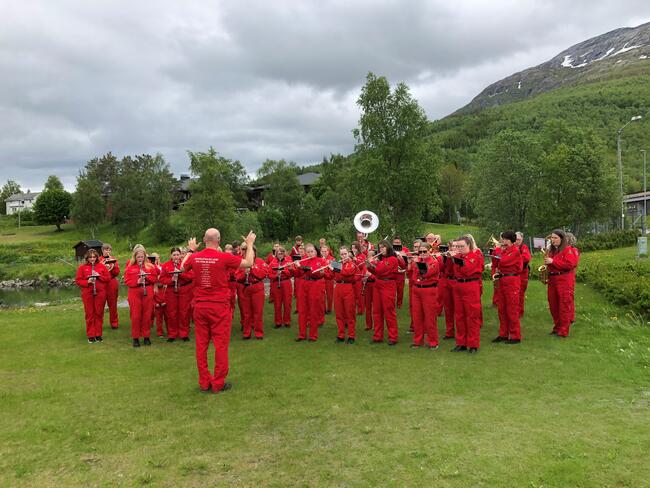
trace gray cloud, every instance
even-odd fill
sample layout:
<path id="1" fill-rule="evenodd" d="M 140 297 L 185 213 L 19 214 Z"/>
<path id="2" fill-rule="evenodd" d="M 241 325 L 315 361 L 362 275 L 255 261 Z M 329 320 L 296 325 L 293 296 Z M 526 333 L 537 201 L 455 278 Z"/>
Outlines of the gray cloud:
<path id="1" fill-rule="evenodd" d="M 650 19 L 650 10 L 644 1 L 595 2 L 587 1 L 465 1 L 455 4 L 445 1 L 252 1 L 232 2 L 176 1 L 16 2 L 2 0 L 0 27 L 0 184 L 11 177 L 26 187 L 39 189 L 48 174 L 58 174 L 71 189 L 76 175 L 87 159 L 111 151 L 117 155 L 162 152 L 176 173 L 187 170 L 187 150 L 204 150 L 211 145 L 228 157 L 239 159 L 252 173 L 265 158 L 286 158 L 302 164 L 317 162 L 331 153 L 350 152 L 354 144 L 351 133 L 359 117 L 355 101 L 368 70 L 386 76 L 393 82 L 406 81 L 432 120 L 458 109 L 489 84 L 516 71 L 543 62 L 574 43 L 619 27 L 637 25 Z"/>

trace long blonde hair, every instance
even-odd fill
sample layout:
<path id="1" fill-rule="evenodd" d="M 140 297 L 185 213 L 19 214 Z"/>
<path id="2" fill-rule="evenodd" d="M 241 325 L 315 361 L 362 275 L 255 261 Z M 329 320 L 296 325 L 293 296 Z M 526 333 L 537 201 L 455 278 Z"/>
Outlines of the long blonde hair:
<path id="1" fill-rule="evenodd" d="M 134 265 L 137 264 L 136 254 L 140 252 L 144 253 L 144 260 L 143 264 L 144 268 L 150 269 L 154 267 L 154 265 L 150 263 L 148 259 L 146 250 L 142 244 L 137 244 L 133 247 L 132 254 L 130 261 L 130 264 Z"/>

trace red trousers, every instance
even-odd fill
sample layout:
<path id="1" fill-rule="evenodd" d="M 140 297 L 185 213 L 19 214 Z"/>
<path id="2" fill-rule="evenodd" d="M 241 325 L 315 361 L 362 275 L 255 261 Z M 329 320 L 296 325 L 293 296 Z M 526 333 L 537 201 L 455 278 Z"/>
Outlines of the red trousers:
<path id="1" fill-rule="evenodd" d="M 146 338 L 150 337 L 150 333 L 153 311 L 153 286 L 147 286 L 147 295 L 143 296 L 143 288 L 139 286 L 137 287 L 130 287 L 128 291 L 128 297 L 131 325 L 131 338 L 136 339 L 142 337 Z"/>
<path id="2" fill-rule="evenodd" d="M 154 303 L 154 319 L 156 327 L 157 335 L 162 337 L 164 334 L 164 322 L 167 326 L 167 333 L 169 333 L 169 320 L 167 316 L 166 309 L 166 304 Z"/>
<path id="3" fill-rule="evenodd" d="M 398 342 L 398 330 L 396 314 L 396 284 L 395 280 L 384 280 L 378 279 L 373 286 L 373 312 L 374 330 L 373 341 L 383 341 L 384 335 L 384 320 L 386 323 L 389 341 Z"/>
<path id="4" fill-rule="evenodd" d="M 203 391 L 212 388 L 214 392 L 223 389 L 229 369 L 228 352 L 231 330 L 231 316 L 230 307 L 228 302 L 219 303 L 215 302 L 199 302 L 194 305 L 193 314 L 195 326 L 196 357 L 199 379 L 199 386 Z M 214 375 L 210 374 L 208 367 L 207 352 L 211 341 L 215 349 L 214 360 Z"/>
<path id="5" fill-rule="evenodd" d="M 168 331 L 168 338 L 185 338 L 189 336 L 189 329 L 190 313 L 192 297 L 192 288 L 188 285 L 177 288 L 179 292 L 175 292 L 173 286 L 168 286 L 166 290 L 166 297 L 165 295 Z"/>
<path id="6" fill-rule="evenodd" d="M 445 320 L 446 328 L 445 337 L 455 337 L 455 323 L 454 300 L 454 291 L 455 282 L 454 280 L 446 278 L 440 281 L 439 295 L 439 299 L 444 309 Z"/>
<path id="7" fill-rule="evenodd" d="M 118 327 L 118 317 L 117 304 L 119 289 L 119 283 L 116 278 L 112 278 L 108 283 L 106 287 L 106 303 L 108 304 L 109 312 L 109 317 L 110 325 L 113 329 Z"/>
<path id="8" fill-rule="evenodd" d="M 492 304 L 493 306 L 498 308 L 500 296 L 499 295 L 499 286 L 500 280 L 492 281 L 493 285 Z"/>
<path id="9" fill-rule="evenodd" d="M 481 292 L 480 281 L 474 281 L 465 283 L 455 282 L 453 286 L 454 307 L 456 331 L 456 345 L 471 348 L 480 348 L 480 334 L 482 310 L 481 303 Z"/>
<path id="10" fill-rule="evenodd" d="M 264 337 L 263 322 L 263 311 L 265 298 L 264 291 L 264 282 L 259 282 L 255 284 L 246 286 L 242 284 L 238 284 L 239 292 L 240 313 L 242 314 L 243 337 L 250 337 L 253 332 L 256 338 L 260 338 Z"/>
<path id="11" fill-rule="evenodd" d="M 301 298 L 300 291 L 300 287 L 303 281 L 302 278 L 294 278 L 294 295 L 296 299 L 296 311 L 298 311 L 300 307 L 299 303 Z"/>
<path id="12" fill-rule="evenodd" d="M 437 287 L 421 288 L 413 283 L 411 294 L 412 297 L 411 310 L 414 327 L 413 343 L 416 345 L 422 345 L 424 340 L 424 336 L 426 333 L 428 346 L 438 346 L 439 340 L 437 326 L 437 316 L 438 296 Z"/>
<path id="13" fill-rule="evenodd" d="M 497 290 L 498 296 L 497 303 L 500 326 L 499 331 L 499 337 L 508 338 L 514 340 L 521 340 L 520 321 L 520 303 L 519 299 L 520 289 L 520 280 L 519 276 L 509 276 L 500 278 Z"/>
<path id="14" fill-rule="evenodd" d="M 338 328 L 338 338 L 345 339 L 346 327 L 348 332 L 348 337 L 353 339 L 355 338 L 356 318 L 356 308 L 354 292 L 354 283 L 337 283 L 334 292 L 334 307 L 336 316 L 336 320 Z"/>
<path id="15" fill-rule="evenodd" d="M 234 313 L 236 305 L 237 289 L 237 285 L 236 281 L 230 281 L 229 284 L 230 294 L 230 298 L 229 303 L 231 310 L 231 319 L 233 315 L 234 317 Z"/>
<path id="16" fill-rule="evenodd" d="M 318 327 L 324 323 L 324 303 L 325 285 L 323 279 L 315 280 L 310 280 L 302 279 L 299 287 L 298 304 L 299 332 L 299 338 L 303 339 L 307 338 L 307 328 L 309 328 L 309 340 L 316 340 L 318 337 Z"/>
<path id="17" fill-rule="evenodd" d="M 405 277 L 402 273 L 399 278 L 396 279 L 396 298 L 397 308 L 400 310 L 403 304 L 403 300 L 405 284 Z"/>
<path id="18" fill-rule="evenodd" d="M 356 307 L 356 311 L 358 315 L 365 313 L 366 309 L 366 304 L 362 294 L 362 290 L 363 286 L 361 280 L 359 280 L 354 282 L 354 291 Z"/>
<path id="19" fill-rule="evenodd" d="M 564 337 L 568 336 L 574 312 L 573 274 L 569 273 L 564 275 L 552 276 L 548 286 L 547 294 L 550 311 L 553 319 L 554 325 L 553 331 L 557 332 L 558 335 Z"/>
<path id="20" fill-rule="evenodd" d="M 529 277 L 528 269 L 520 275 L 520 293 L 519 295 L 520 317 L 523 317 L 524 313 L 525 303 L 525 294 L 527 290 Z"/>
<path id="21" fill-rule="evenodd" d="M 325 311 L 329 313 L 332 311 L 334 291 L 334 279 L 325 279 Z"/>
<path id="22" fill-rule="evenodd" d="M 106 301 L 106 295 L 104 291 L 98 290 L 96 295 L 93 296 L 91 288 L 83 288 L 81 291 L 81 296 L 84 308 L 85 321 L 86 325 L 86 333 L 88 338 L 102 336 L 103 331 L 104 305 Z"/>
<path id="23" fill-rule="evenodd" d="M 277 279 L 270 282 L 270 294 L 273 298 L 274 312 L 274 322 L 275 326 L 284 324 L 289 325 L 291 321 L 292 291 L 291 281 L 288 279 L 280 280 L 280 287 L 278 287 Z"/>
<path id="24" fill-rule="evenodd" d="M 366 329 L 369 330 L 374 328 L 373 313 L 373 308 L 374 282 L 368 281 L 365 286 L 362 297 L 364 301 L 365 309 L 365 317 Z"/>

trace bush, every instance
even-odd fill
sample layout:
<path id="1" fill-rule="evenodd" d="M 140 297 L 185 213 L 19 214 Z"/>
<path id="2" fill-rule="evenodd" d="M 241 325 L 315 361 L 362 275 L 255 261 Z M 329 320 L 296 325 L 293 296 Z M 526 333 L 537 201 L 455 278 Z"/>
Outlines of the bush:
<path id="1" fill-rule="evenodd" d="M 286 220 L 282 212 L 278 209 L 268 206 L 263 206 L 257 212 L 257 219 L 264 235 L 269 239 L 282 240 L 288 239 L 291 227 L 291 223 Z"/>
<path id="2" fill-rule="evenodd" d="M 37 225 L 36 220 L 35 213 L 31 210 L 22 210 L 20 213 L 20 226 L 33 226 Z M 10 216 L 13 220 L 15 226 L 18 226 L 19 213 L 15 213 Z"/>
<path id="3" fill-rule="evenodd" d="M 234 226 L 234 234 L 231 236 L 227 236 L 228 238 L 227 242 L 235 240 L 240 240 L 240 236 L 246 236 L 251 229 L 257 235 L 256 242 L 261 242 L 264 237 L 264 231 L 261 227 L 256 212 L 248 210 L 236 213 L 233 228 Z"/>
<path id="4" fill-rule="evenodd" d="M 632 246 L 636 244 L 637 238 L 640 234 L 636 229 L 623 230 L 612 231 L 598 234 L 590 235 L 583 239 L 578 240 L 577 246 L 581 252 L 585 252 L 618 248 Z"/>

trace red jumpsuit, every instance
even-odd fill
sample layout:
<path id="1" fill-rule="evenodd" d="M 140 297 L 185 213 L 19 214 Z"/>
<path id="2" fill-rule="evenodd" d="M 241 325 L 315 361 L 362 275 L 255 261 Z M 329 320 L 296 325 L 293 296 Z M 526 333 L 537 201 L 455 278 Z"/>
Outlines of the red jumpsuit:
<path id="1" fill-rule="evenodd" d="M 358 315 L 364 314 L 365 312 L 371 313 L 371 311 L 367 311 L 366 306 L 366 301 L 363 297 L 362 292 L 363 285 L 361 276 L 366 272 L 365 262 L 367 255 L 364 253 L 358 253 L 354 258 L 358 266 L 359 270 L 359 276 L 356 277 L 354 284 L 354 291 L 356 307 L 356 311 Z"/>
<path id="2" fill-rule="evenodd" d="M 292 292 L 291 277 L 291 268 L 286 266 L 292 262 L 291 258 L 284 257 L 281 261 L 274 256 L 269 265 L 269 269 L 268 273 L 270 285 L 270 293 L 273 297 L 274 311 L 274 321 L 276 328 L 282 326 L 289 327 L 291 320 Z M 284 267 L 282 270 L 278 268 Z"/>
<path id="3" fill-rule="evenodd" d="M 502 249 L 501 247 L 496 247 L 492 252 L 491 263 L 492 263 L 491 274 L 492 278 L 496 274 L 500 257 L 501 257 Z M 499 286 L 499 280 L 493 280 L 493 284 L 492 305 L 498 308 L 499 292 L 498 290 Z"/>
<path id="4" fill-rule="evenodd" d="M 104 305 L 106 301 L 106 291 L 107 285 L 111 279 L 109 272 L 101 262 L 91 267 L 91 264 L 82 264 L 78 269 L 76 274 L 75 283 L 81 290 L 81 296 L 84 308 L 87 338 L 101 337 L 103 334 Z M 92 274 L 94 268 L 94 273 L 99 275 L 95 281 L 95 294 L 93 294 L 93 286 L 88 279 Z"/>
<path id="5" fill-rule="evenodd" d="M 547 266 L 549 274 L 549 280 L 547 293 L 549 306 L 554 323 L 553 331 L 559 336 L 564 337 L 568 336 L 571 324 L 575 314 L 574 301 L 575 269 L 579 260 L 579 256 L 574 247 L 568 246 L 558 252 L 551 251 L 549 255 L 554 261 Z"/>
<path id="6" fill-rule="evenodd" d="M 413 344 L 417 346 L 422 346 L 424 339 L 426 333 L 428 345 L 434 347 L 438 346 L 439 340 L 437 326 L 438 294 L 438 288 L 440 269 L 438 260 L 431 256 L 427 256 L 423 258 L 422 262 L 426 263 L 427 268 L 424 274 L 415 262 L 409 263 L 409 281 L 412 296 L 411 311 L 414 327 Z"/>
<path id="7" fill-rule="evenodd" d="M 397 258 L 399 259 L 398 266 L 399 272 L 395 275 L 396 279 L 396 292 L 397 308 L 400 310 L 403 304 L 404 289 L 407 276 L 407 265 L 404 259 L 400 256 Z M 404 246 L 401 251 L 408 254 L 409 250 Z"/>
<path id="8" fill-rule="evenodd" d="M 118 328 L 119 322 L 117 307 L 117 303 L 119 291 L 119 283 L 118 278 L 120 270 L 117 260 L 111 263 L 105 263 L 107 258 L 101 255 L 100 260 L 107 268 L 111 278 L 107 284 L 106 289 L 106 300 L 109 310 L 109 319 L 111 328 L 115 329 Z"/>
<path id="9" fill-rule="evenodd" d="M 334 288 L 334 278 L 333 274 L 329 273 L 325 277 L 325 313 L 331 313 L 333 304 Z M 328 254 L 324 259 L 328 262 L 334 261 L 334 256 Z"/>
<path id="10" fill-rule="evenodd" d="M 324 323 L 324 300 L 325 288 L 324 281 L 325 271 L 323 270 L 314 273 L 313 271 L 328 264 L 324 258 L 314 257 L 303 260 L 299 268 L 294 271 L 294 276 L 297 276 L 301 281 L 299 289 L 298 311 L 299 327 L 299 332 L 298 339 L 305 339 L 307 336 L 307 330 L 309 327 L 309 340 L 316 341 L 318 337 L 318 327 Z"/>
<path id="11" fill-rule="evenodd" d="M 196 357 L 200 389 L 207 390 L 220 391 L 224 386 L 229 369 L 228 350 L 230 340 L 231 326 L 230 290 L 228 284 L 230 272 L 238 269 L 242 260 L 242 256 L 236 256 L 230 253 L 224 253 L 212 248 L 207 248 L 202 251 L 193 253 L 184 264 L 184 271 L 194 271 L 194 280 L 193 315 L 195 327 Z M 214 374 L 210 374 L 208 367 L 207 353 L 210 341 L 214 346 L 215 350 L 214 359 Z"/>
<path id="12" fill-rule="evenodd" d="M 373 302 L 374 288 L 376 280 L 371 274 L 366 277 L 362 278 L 361 291 L 361 296 L 364 301 L 365 309 L 365 321 L 366 325 L 365 330 L 370 330 L 374 328 L 373 315 Z M 365 283 L 362 281 L 365 280 Z"/>
<path id="13" fill-rule="evenodd" d="M 465 255 L 458 255 L 453 258 L 453 272 L 456 279 L 453 286 L 454 306 L 456 333 L 456 345 L 471 348 L 480 348 L 481 309 L 481 278 L 483 270 L 483 256 L 475 252 L 470 252 Z"/>
<path id="14" fill-rule="evenodd" d="M 246 269 L 241 268 L 237 270 L 235 275 L 237 282 L 239 303 L 240 305 L 241 320 L 243 327 L 243 338 L 248 339 L 254 331 L 255 338 L 260 339 L 264 338 L 263 321 L 263 311 L 265 298 L 264 291 L 264 280 L 268 275 L 268 268 L 265 262 L 260 258 L 255 258 L 253 267 Z"/>
<path id="15" fill-rule="evenodd" d="M 454 274 L 453 261 L 454 260 L 444 255 L 442 262 L 441 278 L 439 288 L 440 300 L 442 307 L 444 310 L 446 329 L 445 336 L 447 338 L 455 338 L 455 323 L 454 300 L 454 287 L 456 280 Z"/>
<path id="16" fill-rule="evenodd" d="M 501 248 L 495 269 L 493 265 L 493 270 L 499 274 L 497 293 L 498 294 L 497 303 L 500 327 L 498 336 L 504 339 L 517 340 L 521 340 L 520 321 L 520 300 L 519 296 L 521 288 L 520 282 L 520 278 L 522 267 L 522 256 L 517 246 L 513 245 L 505 248 Z"/>
<path id="17" fill-rule="evenodd" d="M 525 303 L 525 295 L 528 285 L 530 267 L 531 255 L 530 251 L 527 245 L 522 243 L 519 249 L 522 259 L 523 268 L 520 274 L 520 292 L 519 296 L 520 312 L 520 317 L 523 317 L 524 313 Z"/>
<path id="18" fill-rule="evenodd" d="M 192 287 L 193 273 L 186 271 L 179 274 L 173 272 L 180 270 L 180 261 L 174 264 L 173 260 L 169 260 L 162 265 L 162 270 L 160 278 L 160 282 L 164 285 L 165 291 L 165 297 L 168 331 L 168 339 L 174 339 L 178 337 L 186 339 L 189 335 L 190 309 L 192 298 Z M 176 286 L 174 283 L 176 275 Z"/>
<path id="19" fill-rule="evenodd" d="M 571 321 L 572 325 L 575 320 L 575 294 L 576 278 L 576 274 L 574 271 L 573 275 L 573 279 L 571 291 L 572 295 L 572 316 Z M 580 258 L 580 253 L 579 251 L 576 247 L 572 247 L 577 257 L 576 264 L 576 269 L 578 265 Z"/>
<path id="20" fill-rule="evenodd" d="M 356 309 L 354 291 L 354 284 L 356 280 L 357 266 L 350 259 L 342 264 L 341 272 L 333 273 L 336 283 L 334 291 L 334 306 L 338 331 L 337 337 L 340 339 L 345 339 L 346 329 L 347 327 L 347 334 L 350 339 L 355 339 L 356 317 Z"/>
<path id="21" fill-rule="evenodd" d="M 141 271 L 140 267 L 136 264 L 129 264 L 126 268 L 124 275 L 124 281 L 128 288 L 128 300 L 130 312 L 131 326 L 131 337 L 134 339 L 145 338 L 149 338 L 153 312 L 153 284 L 157 281 L 158 275 L 158 270 L 156 266 L 150 264 L 143 266 L 142 271 L 149 274 L 145 277 L 145 286 L 138 284 L 139 275 Z M 146 288 L 146 295 L 143 293 Z"/>
<path id="22" fill-rule="evenodd" d="M 154 286 L 154 322 L 156 326 L 156 331 L 158 336 L 161 337 L 165 334 L 164 329 L 165 323 L 167 327 L 167 333 L 169 333 L 169 317 L 167 316 L 165 290 L 166 287 L 159 282 L 157 286 Z"/>
<path id="23" fill-rule="evenodd" d="M 385 320 L 388 333 L 389 343 L 398 343 L 398 330 L 396 314 L 396 288 L 395 275 L 398 271 L 398 259 L 394 256 L 388 257 L 380 257 L 378 262 L 374 261 L 368 267 L 368 271 L 375 276 L 376 280 L 374 285 L 373 302 L 373 314 L 374 330 L 373 341 L 378 342 L 383 341 L 384 335 L 384 320 Z"/>

